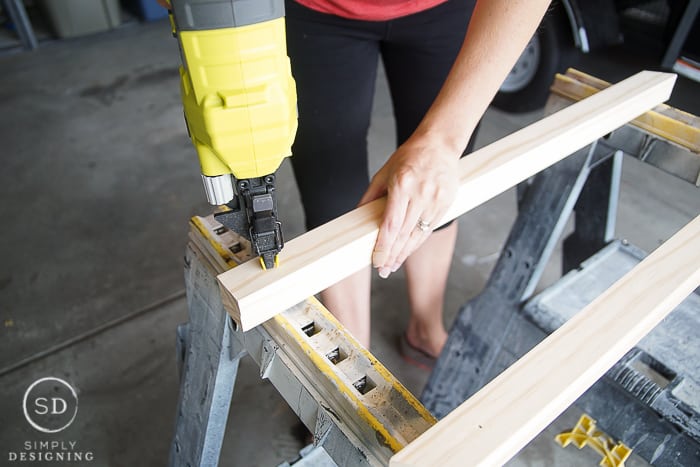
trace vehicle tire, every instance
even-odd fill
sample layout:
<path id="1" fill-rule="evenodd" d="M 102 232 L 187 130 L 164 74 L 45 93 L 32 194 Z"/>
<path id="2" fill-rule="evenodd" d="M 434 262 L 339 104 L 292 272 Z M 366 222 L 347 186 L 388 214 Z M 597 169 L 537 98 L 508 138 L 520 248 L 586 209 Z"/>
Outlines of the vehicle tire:
<path id="1" fill-rule="evenodd" d="M 506 79 L 492 102 L 493 106 L 501 110 L 515 113 L 533 111 L 543 107 L 549 94 L 549 88 L 557 72 L 562 72 L 574 62 L 578 52 L 574 44 L 570 25 L 564 12 L 559 9 L 546 14 L 537 32 L 530 41 Z"/>

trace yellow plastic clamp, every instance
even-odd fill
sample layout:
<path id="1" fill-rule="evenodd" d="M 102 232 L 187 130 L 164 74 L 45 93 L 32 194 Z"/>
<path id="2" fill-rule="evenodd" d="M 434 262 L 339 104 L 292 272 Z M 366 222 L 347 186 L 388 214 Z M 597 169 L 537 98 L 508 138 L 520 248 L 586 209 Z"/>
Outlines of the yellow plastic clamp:
<path id="1" fill-rule="evenodd" d="M 555 437 L 555 441 L 564 448 L 572 443 L 579 449 L 589 446 L 597 452 L 603 457 L 599 464 L 600 466 L 611 467 L 624 467 L 624 462 L 630 455 L 633 450 L 621 442 L 616 443 L 604 433 L 596 429 L 596 421 L 586 414 L 582 414 L 575 427 L 569 432 L 565 432 L 560 434 Z"/>

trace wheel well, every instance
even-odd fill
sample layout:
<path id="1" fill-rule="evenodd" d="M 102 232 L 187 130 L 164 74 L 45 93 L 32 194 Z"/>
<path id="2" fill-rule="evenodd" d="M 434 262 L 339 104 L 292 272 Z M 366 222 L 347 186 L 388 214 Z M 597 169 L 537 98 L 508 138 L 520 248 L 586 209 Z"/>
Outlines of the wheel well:
<path id="1" fill-rule="evenodd" d="M 557 5 L 561 5 L 567 17 L 575 46 L 583 52 L 588 53 L 590 48 L 586 31 L 583 21 L 580 16 L 580 10 L 576 1 L 574 0 L 561 0 L 555 3 L 555 9 Z"/>
<path id="2" fill-rule="evenodd" d="M 587 53 L 596 48 L 621 42 L 621 35 L 617 11 L 614 0 L 595 0 L 591 1 L 565 0 L 560 0 L 553 3 L 553 8 L 563 10 L 566 15 L 575 46 L 583 52 Z"/>

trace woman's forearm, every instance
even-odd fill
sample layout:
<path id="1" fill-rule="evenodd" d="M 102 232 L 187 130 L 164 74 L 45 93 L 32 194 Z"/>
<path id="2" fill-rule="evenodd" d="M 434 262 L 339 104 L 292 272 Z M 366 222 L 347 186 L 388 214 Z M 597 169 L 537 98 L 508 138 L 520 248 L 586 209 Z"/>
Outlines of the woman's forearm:
<path id="1" fill-rule="evenodd" d="M 549 4 L 550 0 L 478 0 L 463 44 L 452 68 L 438 96 L 413 135 L 430 140 L 459 156 L 466 146 L 470 136 L 490 102 L 537 28 Z"/>

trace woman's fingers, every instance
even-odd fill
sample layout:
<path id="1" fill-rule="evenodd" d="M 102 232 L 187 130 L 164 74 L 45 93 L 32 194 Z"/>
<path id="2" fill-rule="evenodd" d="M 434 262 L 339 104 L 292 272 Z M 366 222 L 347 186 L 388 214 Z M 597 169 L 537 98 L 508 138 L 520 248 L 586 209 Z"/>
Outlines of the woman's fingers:
<path id="1" fill-rule="evenodd" d="M 373 265 L 380 270 L 380 277 L 387 277 L 389 273 L 394 272 L 401 266 L 408 256 L 420 246 L 428 237 L 446 211 L 453 198 L 450 191 L 434 185 L 434 181 L 430 178 L 423 179 L 407 177 L 399 183 L 391 183 L 388 189 L 388 197 L 383 219 L 373 257 Z"/>
<path id="2" fill-rule="evenodd" d="M 375 176 L 359 204 L 363 204 L 379 197 L 386 193 L 387 200 L 372 258 L 373 266 L 378 269 L 381 277 L 386 277 L 400 267 L 408 256 L 425 241 L 441 219 L 456 195 L 457 181 L 457 157 L 433 146 L 404 143 L 390 158 Z"/>
<path id="3" fill-rule="evenodd" d="M 393 263 L 392 256 L 394 246 L 404 230 L 404 221 L 411 207 L 409 203 L 410 198 L 401 194 L 396 190 L 389 190 L 387 196 L 387 201 L 385 207 L 384 216 L 379 231 L 372 258 L 373 266 L 378 269 L 381 277 L 385 278 L 390 274 Z"/>
<path id="4" fill-rule="evenodd" d="M 399 265 L 403 264 L 409 256 L 419 248 L 428 238 L 436 228 L 440 226 L 440 221 L 445 214 L 449 205 L 449 203 L 446 208 L 441 202 L 440 205 L 444 207 L 439 210 L 434 209 L 434 205 L 419 217 L 408 241 L 403 246 L 396 258 L 395 263 Z M 398 267 L 393 268 L 394 272 Z"/>
<path id="5" fill-rule="evenodd" d="M 391 272 L 395 272 L 399 268 L 403 261 L 399 261 L 399 255 L 411 241 L 417 225 L 417 220 L 422 210 L 420 203 L 413 202 L 410 197 L 404 195 L 402 203 L 407 203 L 407 207 L 403 213 L 399 211 L 395 212 L 390 211 L 392 206 L 387 205 L 384 222 L 380 228 L 380 236 L 385 228 L 385 223 L 390 223 L 394 225 L 400 225 L 399 229 L 393 229 L 395 233 L 393 236 L 382 236 L 382 239 L 378 238 L 377 248 L 382 248 L 383 256 L 372 259 L 375 267 L 379 268 L 380 276 L 386 278 Z"/>

